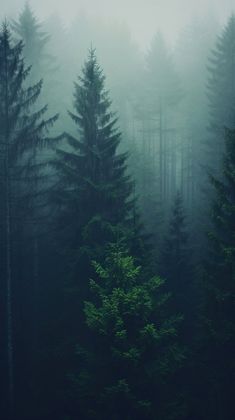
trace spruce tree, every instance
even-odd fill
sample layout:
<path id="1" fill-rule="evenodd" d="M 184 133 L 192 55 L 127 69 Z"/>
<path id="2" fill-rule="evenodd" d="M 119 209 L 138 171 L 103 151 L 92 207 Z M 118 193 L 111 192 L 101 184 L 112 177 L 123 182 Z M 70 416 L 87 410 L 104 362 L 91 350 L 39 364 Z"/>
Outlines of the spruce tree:
<path id="1" fill-rule="evenodd" d="M 82 70 L 82 74 L 75 86 L 74 101 L 74 113 L 69 113 L 76 126 L 78 137 L 67 134 L 67 144 L 62 148 L 58 149 L 56 165 L 60 179 L 59 187 L 56 191 L 56 200 L 60 208 L 59 217 L 59 228 L 65 245 L 69 254 L 77 257 L 77 264 L 79 268 L 79 277 L 84 278 L 81 262 L 84 258 L 88 262 L 95 257 L 99 259 L 103 252 L 104 246 L 116 236 L 127 234 L 131 227 L 131 211 L 133 204 L 130 198 L 132 190 L 132 184 L 126 172 L 126 165 L 127 153 L 117 153 L 120 142 L 120 133 L 117 127 L 117 119 L 110 109 L 111 103 L 108 93 L 105 89 L 105 78 L 96 58 L 95 52 L 92 48 Z"/>
<path id="2" fill-rule="evenodd" d="M 32 85 L 38 82 L 41 78 L 43 82 L 41 93 L 39 100 L 42 107 L 46 102 L 57 111 L 54 112 L 62 112 L 62 108 L 60 105 L 62 90 L 60 90 L 61 79 L 59 79 L 57 58 L 51 53 L 52 49 L 50 45 L 50 41 L 51 35 L 47 32 L 45 23 L 39 22 L 32 9 L 28 1 L 26 2 L 24 7 L 17 20 L 13 20 L 11 26 L 16 40 L 18 41 L 22 40 L 24 44 L 23 53 L 26 65 L 32 67 L 27 81 L 28 85 Z"/>
<path id="3" fill-rule="evenodd" d="M 25 67 L 22 55 L 23 46 L 21 41 L 14 46 L 8 26 L 5 22 L 0 33 L 0 173 L 0 199 L 1 271 L 1 297 L 2 318 L 7 328 L 4 328 L 3 357 L 4 365 L 8 367 L 1 379 L 7 383 L 5 399 L 9 403 L 7 407 L 13 410 L 16 404 L 15 395 L 18 394 L 17 402 L 25 394 L 30 381 L 29 373 L 31 357 L 30 351 L 32 347 L 31 322 L 26 325 L 25 321 L 33 319 L 32 307 L 33 292 L 31 263 L 28 252 L 32 245 L 32 239 L 37 233 L 36 206 L 39 202 L 39 194 L 38 183 L 42 166 L 39 152 L 48 142 L 48 129 L 56 121 L 57 115 L 48 120 L 43 119 L 47 107 L 32 112 L 31 108 L 35 105 L 41 91 L 42 83 L 40 82 L 31 87 L 25 87 L 31 68 Z M 21 383 L 20 364 L 25 366 L 24 384 Z M 29 345 L 20 349 L 19 343 L 24 339 Z M 19 388 L 15 393 L 16 381 Z M 24 364 L 27 358 L 28 364 Z"/>
<path id="4" fill-rule="evenodd" d="M 203 360 L 205 368 L 204 374 L 205 376 L 204 381 L 206 389 L 206 400 L 205 405 L 209 411 L 208 418 L 228 420 L 234 418 L 235 411 L 234 408 L 233 391 L 235 384 L 235 359 L 234 355 L 235 341 L 235 329 L 234 325 L 235 313 L 235 130 L 227 130 L 225 142 L 226 148 L 223 169 L 223 180 L 211 176 L 211 182 L 215 192 L 215 196 L 211 214 L 213 225 L 213 229 L 209 234 L 209 252 L 206 267 L 204 281 L 205 302 L 204 309 L 204 335 L 202 340 Z"/>
<path id="5" fill-rule="evenodd" d="M 32 82 L 41 78 L 45 71 L 45 66 L 48 66 L 48 61 L 51 61 L 46 48 L 50 38 L 49 34 L 45 32 L 35 16 L 28 2 L 26 2 L 24 8 L 20 14 L 19 19 L 12 22 L 12 28 L 17 39 L 23 41 L 24 45 L 24 53 L 25 61 L 28 66 L 32 66 L 32 70 L 30 76 L 29 76 Z"/>
<path id="6" fill-rule="evenodd" d="M 172 390 L 169 384 L 184 358 L 184 353 L 178 342 L 177 331 L 181 316 L 171 316 L 168 312 L 167 301 L 170 296 L 162 291 L 163 281 L 156 276 L 149 279 L 144 279 L 141 267 L 136 266 L 134 259 L 129 255 L 125 249 L 117 245 L 110 245 L 104 264 L 94 263 L 96 274 L 96 280 L 90 280 L 90 300 L 86 302 L 84 308 L 87 326 L 89 332 L 85 348 L 80 341 L 77 347 L 80 365 L 77 372 L 72 372 L 72 378 L 74 382 L 74 389 L 81 417 L 85 419 L 107 419 L 117 420 L 121 418 L 128 420 L 135 419 L 162 419 L 175 418 L 182 408 L 178 399 L 177 391 L 172 394 Z"/>

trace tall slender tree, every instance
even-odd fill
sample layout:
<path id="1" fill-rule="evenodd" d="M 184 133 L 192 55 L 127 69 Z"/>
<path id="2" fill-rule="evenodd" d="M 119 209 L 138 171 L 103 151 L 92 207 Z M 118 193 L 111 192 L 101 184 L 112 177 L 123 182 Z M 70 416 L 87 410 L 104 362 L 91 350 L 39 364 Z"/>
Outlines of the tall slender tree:
<path id="1" fill-rule="evenodd" d="M 120 234 L 121 230 L 128 230 L 131 225 L 131 211 L 133 204 L 130 197 L 132 192 L 132 184 L 126 172 L 126 164 L 127 154 L 118 152 L 118 147 L 120 143 L 120 132 L 116 127 L 117 119 L 110 109 L 111 102 L 105 89 L 105 78 L 96 58 L 95 51 L 91 49 L 82 71 L 82 75 L 75 85 L 74 103 L 75 113 L 69 113 L 76 125 L 79 137 L 67 135 L 67 146 L 58 150 L 56 165 L 59 171 L 60 181 L 60 189 L 57 190 L 56 195 L 60 209 L 60 227 L 63 234 L 63 241 L 70 251 L 90 258 L 98 257 L 100 251 L 103 252 L 103 246 L 116 235 Z M 84 279 L 84 273 L 80 272 L 79 276 Z"/>
<path id="2" fill-rule="evenodd" d="M 3 308 L 3 319 L 7 326 L 4 335 L 7 346 L 7 366 L 8 400 L 10 409 L 13 410 L 15 405 L 15 389 L 16 374 L 15 363 L 19 364 L 23 361 L 20 357 L 21 352 L 18 343 L 18 338 L 26 337 L 30 331 L 26 332 L 23 318 L 25 314 L 23 307 L 29 308 L 27 298 L 31 299 L 31 284 L 28 289 L 25 278 L 29 279 L 33 275 L 26 270 L 30 265 L 26 259 L 27 249 L 30 239 L 35 233 L 36 226 L 35 215 L 35 206 L 38 201 L 39 189 L 35 190 L 35 184 L 39 180 L 41 164 L 40 160 L 36 160 L 37 152 L 48 142 L 48 129 L 57 119 L 57 115 L 48 120 L 42 119 L 47 107 L 32 112 L 31 108 L 36 102 L 40 94 L 42 81 L 31 87 L 24 87 L 30 72 L 30 67 L 25 67 L 22 55 L 23 45 L 21 41 L 14 46 L 7 23 L 4 23 L 0 33 L 0 154 L 1 212 L 0 228 L 1 234 L 1 281 L 3 289 L 3 295 L 7 298 L 2 300 Z M 31 319 L 28 312 L 27 317 Z"/>

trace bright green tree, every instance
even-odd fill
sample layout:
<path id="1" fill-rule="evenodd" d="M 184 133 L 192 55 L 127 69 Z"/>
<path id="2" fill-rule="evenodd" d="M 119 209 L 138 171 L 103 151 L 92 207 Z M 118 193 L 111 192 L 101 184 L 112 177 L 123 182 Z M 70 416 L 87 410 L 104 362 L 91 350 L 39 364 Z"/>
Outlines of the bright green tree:
<path id="1" fill-rule="evenodd" d="M 167 304 L 169 296 L 162 291 L 163 281 L 157 276 L 144 280 L 141 267 L 136 266 L 134 259 L 118 245 L 111 245 L 106 257 L 104 264 L 94 263 L 97 280 L 90 280 L 90 301 L 85 302 L 85 313 L 87 326 L 90 331 L 85 348 L 79 345 L 77 349 L 79 355 L 80 365 L 78 376 L 74 373 L 73 377 L 82 417 L 89 419 L 139 419 L 174 418 L 179 409 L 177 397 L 177 392 L 172 396 L 169 384 L 172 377 L 181 365 L 184 358 L 183 352 L 178 343 L 177 333 L 180 316 L 169 316 Z"/>

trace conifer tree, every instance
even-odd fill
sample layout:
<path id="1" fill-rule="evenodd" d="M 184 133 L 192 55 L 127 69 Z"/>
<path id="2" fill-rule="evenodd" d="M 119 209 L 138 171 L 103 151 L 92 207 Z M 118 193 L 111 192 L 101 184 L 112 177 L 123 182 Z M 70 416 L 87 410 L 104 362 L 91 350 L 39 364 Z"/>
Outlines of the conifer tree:
<path id="1" fill-rule="evenodd" d="M 60 208 L 59 225 L 64 243 L 68 249 L 69 254 L 79 254 L 89 260 L 103 254 L 103 246 L 117 235 L 122 234 L 130 229 L 131 210 L 133 206 L 130 196 L 132 191 L 132 184 L 126 172 L 126 164 L 127 154 L 117 152 L 120 141 L 120 133 L 116 126 L 117 119 L 110 109 L 111 102 L 105 89 L 105 78 L 102 71 L 97 62 L 95 51 L 91 50 L 82 71 L 82 75 L 75 84 L 74 103 L 75 112 L 69 114 L 76 125 L 78 137 L 67 135 L 67 146 L 58 150 L 56 165 L 60 179 L 60 187 L 56 192 L 56 199 Z M 80 276 L 84 278 L 84 274 L 80 264 Z"/>
<path id="2" fill-rule="evenodd" d="M 26 65 L 32 67 L 27 81 L 28 85 L 32 85 L 38 82 L 38 80 L 42 79 L 43 83 L 39 100 L 42 107 L 46 102 L 55 109 L 57 113 L 63 111 L 59 105 L 60 99 L 57 92 L 61 93 L 60 89 L 57 87 L 60 86 L 60 80 L 58 80 L 58 66 L 57 59 L 51 54 L 50 41 L 51 35 L 46 32 L 46 27 L 44 23 L 39 22 L 30 6 L 29 2 L 26 2 L 24 7 L 17 20 L 13 20 L 11 26 L 16 40 L 18 41 L 22 40 L 24 45 L 23 52 Z"/>
<path id="3" fill-rule="evenodd" d="M 48 66 L 48 61 L 51 61 L 46 48 L 50 38 L 49 34 L 43 31 L 42 25 L 38 21 L 33 12 L 28 2 L 26 2 L 24 8 L 20 14 L 19 19 L 12 22 L 12 28 L 14 32 L 17 39 L 22 40 L 24 44 L 24 48 L 23 53 L 24 53 L 25 61 L 27 65 L 32 67 L 30 78 L 33 83 L 36 80 L 40 80 L 45 71 L 45 66 Z"/>
<path id="4" fill-rule="evenodd" d="M 7 356 L 3 358 L 8 371 L 3 378 L 8 385 L 7 399 L 12 410 L 15 404 L 15 384 L 16 376 L 15 362 L 19 366 L 22 362 L 16 353 L 22 354 L 17 347 L 19 334 L 21 340 L 30 335 L 30 326 L 24 324 L 25 308 L 32 308 L 30 303 L 32 299 L 32 285 L 27 280 L 33 276 L 30 270 L 30 261 L 26 260 L 28 247 L 31 248 L 31 241 L 36 232 L 35 207 L 39 202 L 37 185 L 40 177 L 41 162 L 37 158 L 39 150 L 48 143 L 48 129 L 56 121 L 57 115 L 48 120 L 43 119 L 47 107 L 32 112 L 31 108 L 36 102 L 40 94 L 42 83 L 40 82 L 31 87 L 25 87 L 30 68 L 26 68 L 22 56 L 23 42 L 14 45 L 11 39 L 11 35 L 7 24 L 5 22 L 0 33 L 0 185 L 0 217 L 1 257 L 0 261 L 1 267 L 1 295 L 5 297 L 1 301 L 3 310 L 2 317 L 7 326 L 4 330 L 4 347 L 8 350 L 2 352 Z M 27 377 L 27 370 L 25 365 L 25 382 Z M 26 319 L 32 319 L 28 312 Z"/>
<path id="5" fill-rule="evenodd" d="M 184 358 L 184 354 L 177 341 L 177 332 L 180 316 L 170 316 L 167 307 L 169 295 L 162 292 L 163 281 L 156 276 L 145 281 L 141 268 L 136 266 L 134 259 L 119 245 L 110 245 L 104 264 L 94 263 L 97 279 L 90 282 L 90 300 L 85 303 L 85 313 L 87 326 L 90 331 L 85 348 L 79 343 L 77 350 L 80 362 L 78 373 L 74 372 L 72 376 L 78 400 L 82 418 L 87 419 L 99 418 L 117 420 L 121 418 L 126 419 L 160 419 L 174 418 L 178 409 L 177 391 L 172 395 L 169 387 L 170 379 L 181 365 Z"/>
<path id="6" fill-rule="evenodd" d="M 217 419 L 232 419 L 235 413 L 233 395 L 233 391 L 235 384 L 235 360 L 234 356 L 235 338 L 235 329 L 234 325 L 235 313 L 235 130 L 227 130 L 225 142 L 226 148 L 223 169 L 223 180 L 211 176 L 211 182 L 216 194 L 214 200 L 212 211 L 213 230 L 209 233 L 210 245 L 204 281 L 205 300 L 204 313 L 204 336 L 202 341 L 202 345 L 206 378 L 205 377 L 206 395 L 207 400 L 205 406 L 210 409 L 207 417 Z"/>

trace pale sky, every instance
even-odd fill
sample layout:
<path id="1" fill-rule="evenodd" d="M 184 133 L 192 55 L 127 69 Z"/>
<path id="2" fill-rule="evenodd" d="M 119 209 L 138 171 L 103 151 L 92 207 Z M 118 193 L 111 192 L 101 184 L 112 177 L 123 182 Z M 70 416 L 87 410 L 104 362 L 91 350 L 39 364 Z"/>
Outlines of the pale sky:
<path id="1" fill-rule="evenodd" d="M 143 45 L 149 42 L 151 38 L 156 31 L 161 30 L 170 41 L 174 41 L 181 29 L 191 20 L 193 15 L 199 16 L 206 15 L 216 15 L 217 19 L 223 24 L 231 12 L 235 10 L 235 0 L 31 0 L 30 3 L 37 15 L 42 19 L 44 19 L 54 12 L 58 12 L 67 24 L 82 10 L 98 17 L 111 17 L 115 19 L 127 22 L 133 34 L 133 38 Z M 0 0 L 0 12 L 3 17 L 12 14 L 16 15 L 22 8 L 25 2 L 24 0 Z"/>

